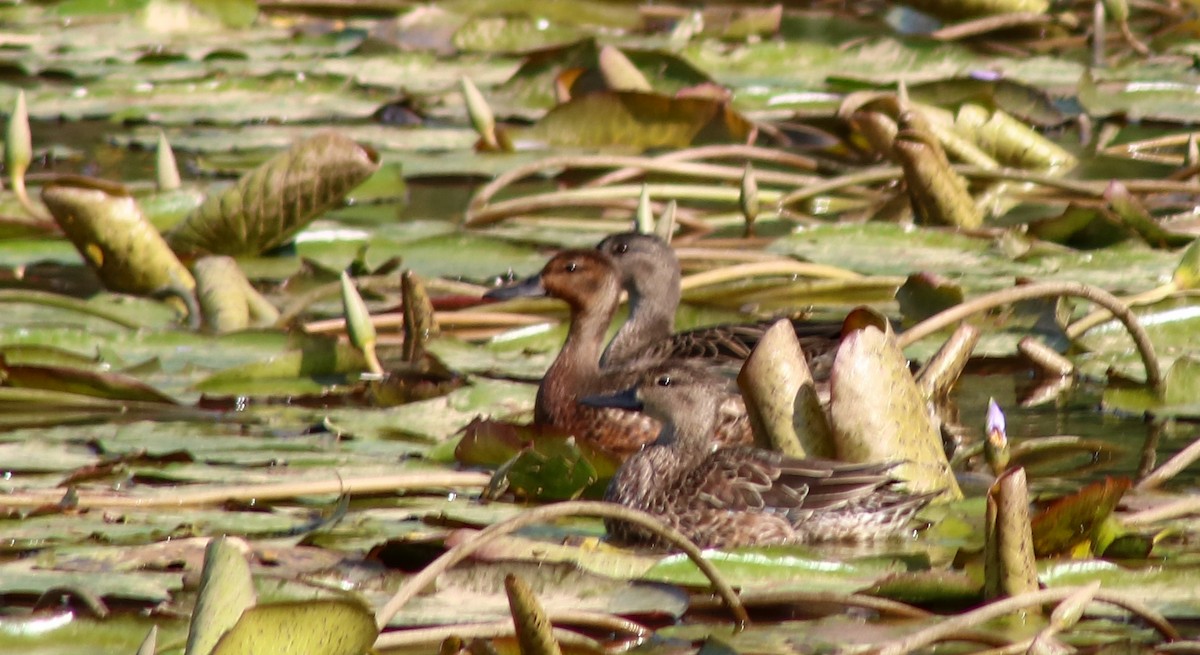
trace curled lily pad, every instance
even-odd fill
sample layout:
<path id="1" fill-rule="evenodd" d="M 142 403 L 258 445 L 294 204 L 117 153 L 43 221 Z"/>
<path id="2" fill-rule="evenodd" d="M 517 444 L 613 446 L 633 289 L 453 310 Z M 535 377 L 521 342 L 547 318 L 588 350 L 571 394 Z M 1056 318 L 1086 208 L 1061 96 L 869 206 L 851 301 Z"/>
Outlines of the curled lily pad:
<path id="1" fill-rule="evenodd" d="M 929 418 L 924 401 L 886 320 L 882 320 L 883 330 L 865 316 L 869 324 L 844 335 L 832 369 L 830 410 L 839 460 L 859 462 L 902 462 L 893 470 L 914 492 L 943 492 L 948 498 L 961 498 L 961 492 L 947 461 L 938 432 Z M 854 317 L 865 312 L 859 310 L 847 318 L 847 326 L 861 323 Z"/>
<path id="2" fill-rule="evenodd" d="M 279 318 L 279 311 L 252 286 L 234 259 L 223 256 L 213 256 L 199 259 L 193 267 L 197 283 L 197 296 L 206 324 L 216 332 L 228 332 L 252 327 L 260 327 L 272 324 Z"/>
<path id="3" fill-rule="evenodd" d="M 43 188 L 42 198 L 57 222 L 87 263 L 97 274 L 108 289 L 119 292 L 144 295 L 160 292 L 173 287 L 189 294 L 195 285 L 192 275 L 177 258 L 158 231 L 144 217 L 136 201 L 123 187 L 102 181 L 82 178 L 66 178 Z"/>
<path id="4" fill-rule="evenodd" d="M 168 235 L 171 246 L 180 252 L 239 255 L 259 253 L 282 244 L 322 213 L 340 203 L 346 194 L 369 177 L 380 166 L 378 153 L 336 132 L 320 133 L 297 144 L 287 151 L 277 155 L 240 178 L 235 186 L 208 198 Z"/>
<path id="5" fill-rule="evenodd" d="M 1030 523 L 1028 513 L 1028 494 L 1024 469 L 1018 467 L 1010 470 L 999 478 L 988 493 L 985 556 L 985 595 L 990 598 L 1020 594 L 1037 590 L 1038 583 Z"/>
<path id="6" fill-rule="evenodd" d="M 768 442 L 759 445 L 797 457 L 812 456 L 831 457 L 835 450 L 828 421 L 820 402 L 812 376 L 790 321 L 782 320 L 775 323 L 763 336 L 743 366 L 738 378 L 738 385 L 746 399 L 747 408 L 756 438 Z"/>
<path id="7" fill-rule="evenodd" d="M 206 549 L 199 594 L 191 622 L 185 655 L 208 655 L 214 651 L 215 646 L 225 633 L 237 624 L 244 611 L 256 604 L 256 596 L 248 563 L 244 554 L 248 547 L 241 539 L 221 537 L 212 540 Z"/>

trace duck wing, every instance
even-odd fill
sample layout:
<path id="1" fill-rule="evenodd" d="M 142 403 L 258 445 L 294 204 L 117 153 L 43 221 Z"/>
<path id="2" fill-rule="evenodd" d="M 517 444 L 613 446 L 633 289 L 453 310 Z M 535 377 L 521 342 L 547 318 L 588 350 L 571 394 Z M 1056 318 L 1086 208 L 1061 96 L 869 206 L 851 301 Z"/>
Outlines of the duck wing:
<path id="1" fill-rule="evenodd" d="M 756 511 L 791 515 L 808 511 L 829 511 L 853 504 L 895 483 L 888 473 L 892 464 L 848 464 L 816 459 L 787 458 L 778 453 L 751 447 L 729 447 L 714 451 L 689 477 L 688 486 L 694 489 L 694 497 L 712 507 L 732 511 Z"/>
<path id="2" fill-rule="evenodd" d="M 705 359 L 721 361 L 741 361 L 746 359 L 773 322 L 764 321 L 752 323 L 722 325 L 699 328 L 674 334 L 665 339 L 649 343 L 635 357 L 639 360 L 660 360 L 676 358 L 689 359 Z M 841 324 L 833 322 L 811 322 L 796 319 L 791 322 L 808 360 L 820 357 L 834 349 L 840 340 Z"/>

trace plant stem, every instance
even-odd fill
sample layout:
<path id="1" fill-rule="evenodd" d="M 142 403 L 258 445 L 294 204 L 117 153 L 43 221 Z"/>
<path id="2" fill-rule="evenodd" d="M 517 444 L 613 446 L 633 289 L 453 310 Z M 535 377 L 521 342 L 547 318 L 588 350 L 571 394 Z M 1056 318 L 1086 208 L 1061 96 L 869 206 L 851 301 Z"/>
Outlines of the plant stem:
<path id="1" fill-rule="evenodd" d="M 1100 305 L 1112 312 L 1115 317 L 1123 323 L 1133 339 L 1141 357 L 1147 375 L 1147 383 L 1154 392 L 1161 395 L 1163 388 L 1161 369 L 1153 345 L 1144 329 L 1130 309 L 1115 296 L 1100 288 L 1078 282 L 1046 282 L 1009 288 L 983 295 L 938 313 L 898 335 L 899 345 L 904 348 L 933 333 L 979 312 L 1023 300 L 1037 298 L 1070 296 L 1083 298 Z"/>

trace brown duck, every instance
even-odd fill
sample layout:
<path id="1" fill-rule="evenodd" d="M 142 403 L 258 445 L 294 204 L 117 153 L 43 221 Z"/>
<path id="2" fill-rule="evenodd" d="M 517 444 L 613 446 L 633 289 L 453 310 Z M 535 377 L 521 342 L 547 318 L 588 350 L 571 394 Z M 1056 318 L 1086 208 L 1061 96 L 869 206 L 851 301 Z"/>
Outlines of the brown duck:
<path id="1" fill-rule="evenodd" d="M 613 338 L 602 356 L 602 365 L 613 363 L 654 362 L 676 358 L 696 358 L 738 362 L 746 359 L 772 322 L 768 321 L 713 326 L 675 333 L 675 317 L 681 298 L 681 269 L 673 248 L 660 237 L 633 232 L 610 235 L 598 244 L 597 249 L 611 257 L 629 298 L 629 317 Z M 814 376 L 819 379 L 827 378 L 832 359 L 840 339 L 841 323 L 794 320 L 793 325 Z"/>
<path id="2" fill-rule="evenodd" d="M 606 500 L 654 514 L 704 548 L 835 540 L 864 541 L 902 533 L 916 511 L 928 502 L 931 495 L 909 495 L 897 490 L 897 483 L 888 473 L 893 464 L 852 464 L 813 459 L 798 459 L 750 446 L 722 446 L 712 437 L 719 402 L 726 381 L 691 363 L 673 362 L 646 368 L 635 384 L 621 393 L 584 398 L 584 405 L 640 409 L 664 422 L 659 438 L 623 462 L 607 489 Z M 658 545 L 653 535 L 636 526 L 618 521 L 607 521 L 609 534 L 620 540 Z"/>
<path id="3" fill-rule="evenodd" d="M 657 436 L 660 430 L 660 422 L 644 414 L 623 409 L 579 405 L 579 398 L 590 395 L 613 393 L 630 386 L 648 361 L 632 367 L 615 366 L 601 368 L 600 359 L 607 330 L 619 304 L 620 284 L 611 260 L 597 250 L 565 250 L 553 257 L 539 274 L 517 284 L 489 291 L 485 297 L 502 299 L 524 296 L 549 296 L 566 301 L 570 310 L 570 327 L 562 349 L 543 377 L 535 400 L 535 422 L 553 426 L 623 457 L 637 450 Z M 726 394 L 715 400 L 719 415 L 714 414 L 714 429 L 717 439 L 727 443 L 751 443 L 752 433 L 744 402 L 739 394 Z"/>

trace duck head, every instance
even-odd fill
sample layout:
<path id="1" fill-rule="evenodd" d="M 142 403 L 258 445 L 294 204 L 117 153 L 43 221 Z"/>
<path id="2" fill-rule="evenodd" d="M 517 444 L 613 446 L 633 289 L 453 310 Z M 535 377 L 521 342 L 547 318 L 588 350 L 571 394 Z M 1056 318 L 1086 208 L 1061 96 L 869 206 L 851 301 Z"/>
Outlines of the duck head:
<path id="1" fill-rule="evenodd" d="M 712 441 L 716 414 L 720 402 L 729 391 L 728 381 L 703 367 L 680 361 L 674 361 L 649 367 L 640 373 L 634 385 L 618 393 L 585 397 L 580 400 L 582 404 L 599 407 L 614 407 L 641 411 L 664 423 L 664 434 L 678 435 L 706 444 Z"/>
<path id="2" fill-rule="evenodd" d="M 597 245 L 597 250 L 609 256 L 613 261 L 624 288 L 630 292 L 631 300 L 636 301 L 637 297 L 645 295 L 661 296 L 665 294 L 674 296 L 674 303 L 671 307 L 672 312 L 678 303 L 679 289 L 681 272 L 677 257 L 670 245 L 658 236 L 633 232 L 612 234 Z"/>
<path id="3" fill-rule="evenodd" d="M 519 297 L 537 297 L 548 296 L 563 300 L 573 309 L 615 307 L 619 300 L 620 290 L 617 273 L 611 261 L 606 255 L 594 250 L 573 250 L 563 250 L 548 261 L 540 273 L 516 284 L 491 290 L 483 295 L 487 298 L 501 300 Z"/>

